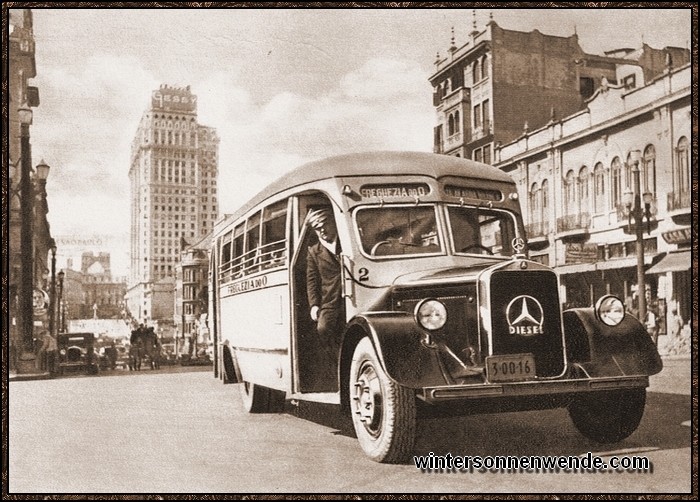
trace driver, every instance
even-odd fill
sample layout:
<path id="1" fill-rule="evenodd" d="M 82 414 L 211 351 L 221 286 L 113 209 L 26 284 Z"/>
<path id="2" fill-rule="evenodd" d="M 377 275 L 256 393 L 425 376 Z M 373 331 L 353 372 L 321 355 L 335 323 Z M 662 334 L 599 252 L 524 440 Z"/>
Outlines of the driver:
<path id="1" fill-rule="evenodd" d="M 315 231 L 319 242 L 309 247 L 307 259 L 307 291 L 311 318 L 317 322 L 317 331 L 321 341 L 321 348 L 325 352 L 329 362 L 334 364 L 337 359 L 340 336 L 343 324 L 341 264 L 340 255 L 341 251 L 333 215 L 330 207 L 310 211 L 307 219 L 308 225 Z"/>

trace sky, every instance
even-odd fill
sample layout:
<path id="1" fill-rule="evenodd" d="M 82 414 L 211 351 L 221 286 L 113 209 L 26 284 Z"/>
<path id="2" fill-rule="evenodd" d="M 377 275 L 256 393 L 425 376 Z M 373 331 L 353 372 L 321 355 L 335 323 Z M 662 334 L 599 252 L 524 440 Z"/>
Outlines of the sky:
<path id="1" fill-rule="evenodd" d="M 691 9 L 433 9 L 34 9 L 37 75 L 30 84 L 40 88 L 41 104 L 35 110 L 31 135 L 34 164 L 42 159 L 51 166 L 47 187 L 52 236 L 103 236 L 110 248 L 113 275 L 127 275 L 130 222 L 129 170 L 131 146 L 140 119 L 149 104 L 151 92 L 163 84 L 187 86 L 198 96 L 198 123 L 216 128 L 219 135 L 219 212 L 231 213 L 271 181 L 306 161 L 337 154 L 371 150 L 401 150 L 432 151 L 433 128 L 436 123 L 429 80 L 437 54 L 446 55 L 453 29 L 457 46 L 464 44 L 476 18 L 477 29 L 483 30 L 490 17 L 502 28 L 564 36 L 577 32 L 582 49 L 595 54 L 622 47 L 691 47 Z"/>

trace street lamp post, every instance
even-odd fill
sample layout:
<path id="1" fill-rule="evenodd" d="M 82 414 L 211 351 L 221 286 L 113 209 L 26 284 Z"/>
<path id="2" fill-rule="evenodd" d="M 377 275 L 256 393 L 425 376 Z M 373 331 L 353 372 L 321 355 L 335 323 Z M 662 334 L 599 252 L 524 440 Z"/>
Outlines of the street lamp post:
<path id="1" fill-rule="evenodd" d="M 644 270 L 644 261 L 643 220 L 646 216 L 648 234 L 651 230 L 651 215 L 650 208 L 652 200 L 652 194 L 648 192 L 641 194 L 640 179 L 640 170 L 641 152 L 638 150 L 633 150 L 630 154 L 630 162 L 632 163 L 633 185 L 633 192 L 628 189 L 625 193 L 625 201 L 629 214 L 628 227 L 634 218 L 635 228 L 637 268 L 637 280 L 638 310 L 639 320 L 644 323 L 646 319 L 647 308 L 646 299 L 646 284 Z M 642 197 L 644 201 L 644 211 L 642 208 Z"/>
<path id="2" fill-rule="evenodd" d="M 64 278 L 65 274 L 62 269 L 58 274 L 58 299 L 57 303 L 59 308 L 58 313 L 57 332 L 64 332 L 64 323 L 63 321 L 65 313 L 65 308 L 63 300 L 63 294 Z"/>
<path id="3" fill-rule="evenodd" d="M 21 225 L 20 234 L 21 269 L 19 296 L 20 330 L 22 341 L 22 352 L 20 356 L 20 363 L 24 367 L 18 369 L 29 371 L 33 369 L 34 353 L 33 330 L 33 271 L 34 265 L 33 232 L 33 189 L 31 179 L 32 164 L 29 130 L 33 114 L 31 108 L 25 103 L 18 110 L 20 122 L 20 136 L 21 140 L 20 149 L 21 154 L 20 193 L 20 221 Z"/>
<path id="4" fill-rule="evenodd" d="M 55 336 L 56 316 L 56 255 L 57 247 L 54 239 L 52 237 L 49 242 L 49 247 L 51 254 L 51 274 L 50 297 L 49 333 L 51 336 Z"/>

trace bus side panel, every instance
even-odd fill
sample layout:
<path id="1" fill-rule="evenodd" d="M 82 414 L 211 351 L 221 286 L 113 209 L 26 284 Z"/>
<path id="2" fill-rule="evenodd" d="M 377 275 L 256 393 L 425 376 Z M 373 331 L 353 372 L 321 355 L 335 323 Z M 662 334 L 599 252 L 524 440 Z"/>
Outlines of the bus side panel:
<path id="1" fill-rule="evenodd" d="M 291 389 L 291 376 L 286 369 L 290 367 L 290 324 L 288 270 L 283 269 L 272 272 L 246 277 L 223 285 L 220 289 L 220 310 L 221 342 L 228 341 L 229 345 L 235 352 L 243 380 L 276 389 L 288 391 Z"/>
<path id="2" fill-rule="evenodd" d="M 250 351 L 244 349 L 240 349 L 235 351 L 235 356 L 242 374 L 243 381 L 250 382 L 289 393 L 291 390 L 290 384 L 291 378 L 288 370 L 289 366 L 289 358 L 288 354 L 284 354 Z"/>

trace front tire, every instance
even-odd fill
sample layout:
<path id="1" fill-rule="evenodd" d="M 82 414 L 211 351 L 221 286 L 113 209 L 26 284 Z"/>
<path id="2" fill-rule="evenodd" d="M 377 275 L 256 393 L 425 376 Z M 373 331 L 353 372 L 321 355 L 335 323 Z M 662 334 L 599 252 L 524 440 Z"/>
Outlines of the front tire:
<path id="1" fill-rule="evenodd" d="M 349 383 L 350 409 L 354 427 L 359 443 L 366 454 L 374 461 L 388 463 L 400 463 L 407 460 L 414 447 L 416 431 L 416 407 L 415 396 L 413 392 L 391 380 L 383 369 L 369 338 L 365 337 L 356 346 L 351 364 Z"/>
<path id="2" fill-rule="evenodd" d="M 600 443 L 613 443 L 618 442 L 628 437 L 637 429 L 644 412 L 646 397 L 646 389 L 636 389 L 582 394 L 574 398 L 568 408 L 569 414 L 576 428 L 586 437 Z"/>

